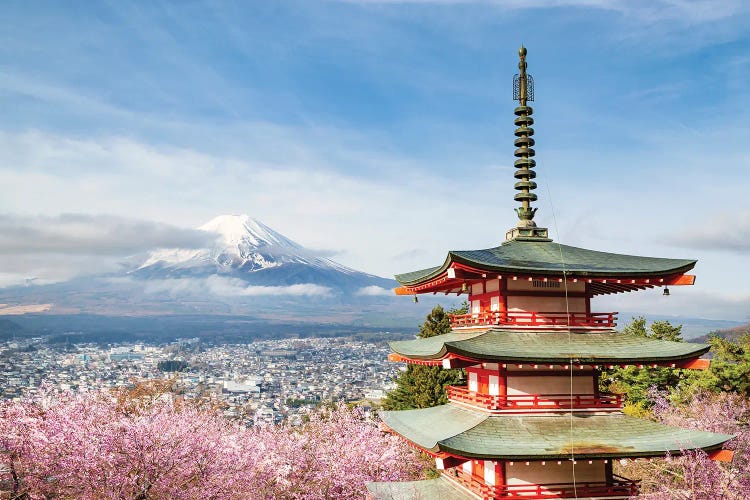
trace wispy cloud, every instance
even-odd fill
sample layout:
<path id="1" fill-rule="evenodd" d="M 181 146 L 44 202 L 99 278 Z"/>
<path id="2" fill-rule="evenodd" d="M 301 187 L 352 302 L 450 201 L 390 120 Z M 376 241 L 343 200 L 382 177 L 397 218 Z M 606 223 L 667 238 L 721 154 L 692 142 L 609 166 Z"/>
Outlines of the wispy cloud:
<path id="1" fill-rule="evenodd" d="M 78 276 L 110 272 L 120 269 L 124 261 L 133 255 L 143 253 L 156 248 L 178 245 L 187 248 L 199 248 L 213 240 L 215 235 L 201 231 L 183 228 L 163 223 L 106 215 L 68 214 L 51 216 L 35 215 L 1 214 L 0 222 L 0 286 L 29 283 L 42 284 L 65 280 Z"/>
<path id="2" fill-rule="evenodd" d="M 227 298 L 238 297 L 284 296 L 300 297 L 305 296 L 325 296 L 331 294 L 331 288 L 315 284 L 298 284 L 286 286 L 261 286 L 249 285 L 241 279 L 213 275 L 205 278 L 182 278 L 141 281 L 146 293 L 157 294 L 167 293 L 174 296 L 185 295 L 203 296 L 208 295 Z M 138 280 L 133 280 L 132 283 L 138 284 Z"/>
<path id="3" fill-rule="evenodd" d="M 162 223 L 105 215 L 73 214 L 65 214 L 54 216 L 34 216 L 7 214 L 0 214 L 0 254 L 59 254 L 124 256 L 164 247 L 199 248 L 203 247 L 216 238 L 213 234 L 198 230 L 182 228 Z"/>
<path id="4" fill-rule="evenodd" d="M 690 227 L 685 228 L 679 233 L 667 238 L 666 242 L 673 245 L 688 248 L 726 252 L 734 252 L 746 254 L 750 251 L 750 211 L 738 213 L 727 213 L 710 220 L 693 221 Z"/>
<path id="5" fill-rule="evenodd" d="M 359 289 L 356 293 L 356 295 L 365 296 L 393 296 L 393 290 L 388 289 L 381 287 L 372 285 L 374 286 L 363 287 Z"/>
<path id="6" fill-rule="evenodd" d="M 668 19 L 675 19 L 708 22 L 732 16 L 741 11 L 746 9 L 746 5 L 740 0 L 334 0 L 348 3 L 367 4 L 410 4 L 465 5 L 469 4 L 493 6 L 505 10 L 521 10 L 551 8 L 563 8 L 567 7 L 596 9 L 619 12 L 625 14 L 657 21 Z"/>

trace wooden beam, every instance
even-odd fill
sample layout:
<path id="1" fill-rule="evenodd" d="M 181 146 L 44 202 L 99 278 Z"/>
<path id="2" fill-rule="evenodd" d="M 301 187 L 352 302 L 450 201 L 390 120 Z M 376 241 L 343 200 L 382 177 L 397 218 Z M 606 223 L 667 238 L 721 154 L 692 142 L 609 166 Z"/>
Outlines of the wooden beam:
<path id="1" fill-rule="evenodd" d="M 670 286 L 685 286 L 694 285 L 696 277 L 695 275 L 681 275 L 671 279 L 667 281 Z"/>
<path id="2" fill-rule="evenodd" d="M 727 450 L 723 449 L 721 450 L 716 450 L 708 453 L 708 455 L 711 460 L 723 462 L 730 462 L 733 460 L 734 452 L 733 450 Z"/>
<path id="3" fill-rule="evenodd" d="M 686 369 L 702 370 L 706 370 L 710 369 L 710 364 L 711 360 L 698 358 L 678 364 L 679 367 Z"/>

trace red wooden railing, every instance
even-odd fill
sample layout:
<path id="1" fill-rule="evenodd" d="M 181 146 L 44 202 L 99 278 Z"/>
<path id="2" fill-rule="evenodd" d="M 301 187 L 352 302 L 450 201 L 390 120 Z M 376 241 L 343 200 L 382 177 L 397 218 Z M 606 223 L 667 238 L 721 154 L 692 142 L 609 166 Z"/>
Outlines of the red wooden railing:
<path id="1" fill-rule="evenodd" d="M 554 409 L 587 408 L 596 409 L 621 409 L 623 400 L 621 394 L 599 394 L 598 397 L 592 394 L 536 394 L 503 396 L 480 393 L 469 391 L 466 386 L 446 386 L 449 400 L 465 403 L 491 410 L 512 409 Z"/>
<path id="2" fill-rule="evenodd" d="M 490 485 L 484 482 L 483 479 L 466 472 L 458 466 L 446 475 L 457 481 L 465 487 L 487 499 L 538 499 L 625 496 L 635 496 L 638 492 L 638 482 L 633 480 L 614 475 L 612 481 L 590 482 L 564 483 L 531 484 L 515 485 Z"/>
<path id="3" fill-rule="evenodd" d="M 468 327 L 494 325 L 536 327 L 560 327 L 564 326 L 581 327 L 616 327 L 617 312 L 597 313 L 573 312 L 569 313 L 563 312 L 485 311 L 479 313 L 456 315 L 450 315 L 451 327 Z"/>

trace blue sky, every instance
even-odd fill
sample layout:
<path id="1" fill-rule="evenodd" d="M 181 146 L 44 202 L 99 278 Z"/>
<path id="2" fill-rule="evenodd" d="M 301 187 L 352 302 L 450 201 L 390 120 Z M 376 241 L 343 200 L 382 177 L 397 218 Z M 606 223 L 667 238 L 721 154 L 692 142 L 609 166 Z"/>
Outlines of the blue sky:
<path id="1" fill-rule="evenodd" d="M 607 251 L 699 259 L 697 286 L 675 291 L 667 302 L 646 293 L 617 297 L 617 309 L 745 320 L 750 314 L 750 286 L 744 278 L 750 251 L 750 84 L 750 6 L 734 0 L 387 1 L 310 1 L 236 2 L 4 2 L 0 9 L 0 212 L 5 225 L 30 229 L 0 240 L 0 283 L 10 284 L 31 276 L 50 281 L 108 268 L 134 249 L 132 244 L 112 244 L 113 233 L 132 240 L 134 227 L 152 226 L 140 250 L 186 240 L 182 232 L 223 213 L 248 213 L 305 246 L 324 251 L 351 267 L 386 276 L 440 263 L 449 249 L 484 248 L 498 244 L 514 221 L 512 79 L 521 42 L 528 48 L 529 70 L 537 82 L 535 107 L 539 194 L 537 219 L 561 242 Z M 41 230 L 57 234 L 59 250 L 43 244 L 32 254 L 16 250 Z M 88 246 L 72 252 L 68 241 L 83 233 Z M 59 224 L 62 214 L 75 214 L 75 224 Z"/>

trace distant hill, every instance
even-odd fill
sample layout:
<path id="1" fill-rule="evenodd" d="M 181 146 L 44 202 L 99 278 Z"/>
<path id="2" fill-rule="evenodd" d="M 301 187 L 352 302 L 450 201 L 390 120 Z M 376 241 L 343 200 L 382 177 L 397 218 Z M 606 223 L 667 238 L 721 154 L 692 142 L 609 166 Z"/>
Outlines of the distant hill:
<path id="1" fill-rule="evenodd" d="M 705 342 L 710 335 L 716 335 L 726 339 L 735 341 L 739 339 L 742 335 L 746 334 L 750 334 L 750 323 L 740 326 L 723 329 L 716 330 L 706 335 L 700 337 L 696 340 L 703 342 Z"/>
<path id="2" fill-rule="evenodd" d="M 8 319 L 0 318 L 0 339 L 11 339 L 15 336 L 23 335 L 25 333 L 25 329 L 17 323 Z"/>

